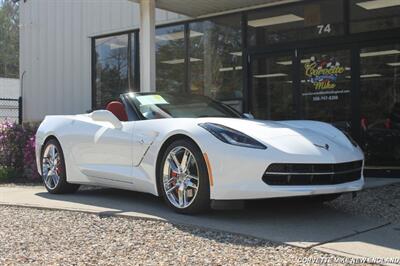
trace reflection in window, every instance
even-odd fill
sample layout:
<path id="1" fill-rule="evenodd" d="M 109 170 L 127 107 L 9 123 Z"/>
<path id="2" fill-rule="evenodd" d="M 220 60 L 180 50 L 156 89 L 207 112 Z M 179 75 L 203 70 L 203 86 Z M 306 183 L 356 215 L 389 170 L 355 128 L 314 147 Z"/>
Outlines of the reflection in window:
<path id="1" fill-rule="evenodd" d="M 156 89 L 160 91 L 179 92 L 184 91 L 185 69 L 185 52 L 184 29 L 183 24 L 178 26 L 168 27 L 164 27 L 156 29 Z"/>
<path id="2" fill-rule="evenodd" d="M 249 44 L 252 46 L 262 46 L 272 44 L 332 36 L 343 34 L 343 1 L 339 0 L 327 0 L 323 1 L 308 3 L 301 3 L 297 5 L 284 6 L 255 11 L 248 14 L 248 28 Z"/>
<path id="3" fill-rule="evenodd" d="M 120 94 L 129 91 L 128 70 L 128 35 L 122 35 L 120 36 L 115 36 L 103 38 L 99 38 L 95 40 L 96 64 L 96 97 L 95 101 L 96 105 L 94 108 L 102 108 L 110 101 L 118 98 Z"/>
<path id="4" fill-rule="evenodd" d="M 363 32 L 377 30 L 390 29 L 400 27 L 400 1 L 378 0 L 351 0 L 350 21 L 350 32 Z"/>
<path id="5" fill-rule="evenodd" d="M 392 45 L 369 47 L 360 50 L 360 78 L 361 100 L 361 124 L 363 135 L 364 147 L 368 164 L 373 165 L 381 165 L 400 166 L 400 44 L 394 44 Z"/>
<path id="6" fill-rule="evenodd" d="M 293 91 L 292 66 L 291 55 L 276 55 L 269 57 L 259 57 L 255 59 L 252 65 L 252 82 L 253 86 L 251 100 L 253 105 L 252 112 L 257 119 L 271 119 L 278 120 L 291 119 L 293 114 Z"/>
<path id="7" fill-rule="evenodd" d="M 304 118 L 308 119 L 328 122 L 333 124 L 343 130 L 349 130 L 351 117 L 351 78 L 350 51 L 346 50 L 340 50 L 336 51 L 329 51 L 325 53 L 314 53 L 306 54 L 301 57 L 300 80 L 301 94 L 301 98 L 304 110 Z"/>
<path id="8" fill-rule="evenodd" d="M 190 23 L 190 48 L 190 89 L 192 93 L 205 95 L 224 102 L 241 111 L 242 107 L 242 55 L 241 51 L 242 47 L 241 40 L 241 19 L 240 15 L 231 15 L 200 22 Z"/>

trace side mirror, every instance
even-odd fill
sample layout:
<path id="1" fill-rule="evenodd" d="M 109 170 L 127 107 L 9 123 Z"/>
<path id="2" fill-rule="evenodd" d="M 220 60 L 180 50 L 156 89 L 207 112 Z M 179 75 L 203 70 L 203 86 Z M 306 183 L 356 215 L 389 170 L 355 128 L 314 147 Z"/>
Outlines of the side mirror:
<path id="1" fill-rule="evenodd" d="M 107 110 L 99 110 L 95 111 L 90 114 L 91 118 L 95 121 L 107 122 L 111 123 L 114 127 L 118 129 L 122 128 L 122 124 L 121 122 L 114 114 Z"/>
<path id="2" fill-rule="evenodd" d="M 243 119 L 244 118 L 252 120 L 255 119 L 253 115 L 249 113 L 243 113 L 242 117 L 243 115 Z"/>

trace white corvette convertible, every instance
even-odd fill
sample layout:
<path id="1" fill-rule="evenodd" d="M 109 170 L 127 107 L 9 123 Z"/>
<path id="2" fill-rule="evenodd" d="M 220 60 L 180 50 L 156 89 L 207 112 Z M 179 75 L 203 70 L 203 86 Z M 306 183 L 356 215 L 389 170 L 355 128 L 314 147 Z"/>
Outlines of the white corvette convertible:
<path id="1" fill-rule="evenodd" d="M 168 205 L 176 211 L 184 213 L 194 213 L 207 210 L 212 200 L 218 201 L 300 196 L 308 196 L 319 201 L 331 200 L 343 193 L 361 190 L 364 182 L 362 174 L 364 156 L 357 144 L 348 136 L 329 124 L 313 121 L 263 121 L 244 118 L 232 108 L 203 96 L 161 93 L 129 93 L 121 95 L 120 100 L 109 103 L 106 110 L 100 110 L 87 114 L 60 116 L 47 116 L 41 124 L 36 135 L 36 153 L 38 168 L 47 190 L 56 194 L 76 191 L 81 183 L 145 192 L 163 197 Z"/>

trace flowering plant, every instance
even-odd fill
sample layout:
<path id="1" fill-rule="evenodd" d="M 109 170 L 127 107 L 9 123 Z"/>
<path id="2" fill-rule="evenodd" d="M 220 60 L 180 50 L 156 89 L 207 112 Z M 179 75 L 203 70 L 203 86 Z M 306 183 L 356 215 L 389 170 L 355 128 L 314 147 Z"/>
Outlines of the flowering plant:
<path id="1" fill-rule="evenodd" d="M 38 179 L 39 175 L 37 169 L 36 159 L 35 154 L 35 135 L 33 134 L 29 136 L 29 137 L 24 148 L 24 163 L 23 172 L 24 172 L 23 176 L 33 179 Z"/>
<path id="2" fill-rule="evenodd" d="M 38 174 L 36 169 L 35 156 L 35 137 L 36 127 L 28 124 L 24 125 L 20 125 L 7 120 L 0 123 L 0 177 L 12 178 L 23 177 L 31 179 L 38 179 Z"/>

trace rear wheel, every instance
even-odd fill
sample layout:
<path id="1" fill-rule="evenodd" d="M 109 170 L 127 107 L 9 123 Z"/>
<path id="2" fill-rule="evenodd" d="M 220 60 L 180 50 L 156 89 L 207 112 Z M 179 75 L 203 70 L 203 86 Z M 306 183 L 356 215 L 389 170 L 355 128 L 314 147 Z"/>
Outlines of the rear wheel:
<path id="1" fill-rule="evenodd" d="M 41 165 L 42 177 L 44 184 L 49 193 L 57 194 L 72 193 L 78 190 L 79 186 L 75 184 L 71 184 L 66 181 L 66 174 L 64 157 L 63 152 L 60 145 L 58 141 L 53 138 L 45 143 L 41 156 Z"/>
<path id="2" fill-rule="evenodd" d="M 158 181 L 163 196 L 168 206 L 177 212 L 182 213 L 197 213 L 205 211 L 210 208 L 210 193 L 208 172 L 203 155 L 197 146 L 189 140 L 176 140 L 166 150 L 160 165 Z"/>

